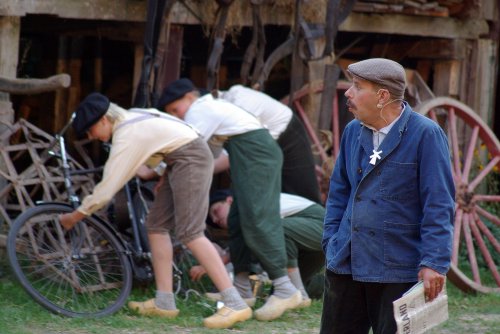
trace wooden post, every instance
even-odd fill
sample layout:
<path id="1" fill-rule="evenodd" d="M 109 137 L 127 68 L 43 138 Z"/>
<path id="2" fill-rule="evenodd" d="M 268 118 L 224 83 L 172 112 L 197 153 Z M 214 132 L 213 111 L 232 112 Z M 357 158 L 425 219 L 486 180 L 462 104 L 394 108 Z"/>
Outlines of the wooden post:
<path id="1" fill-rule="evenodd" d="M 169 25 L 169 32 L 167 42 L 168 42 L 166 52 L 159 73 L 158 72 L 159 77 L 157 81 L 157 85 L 156 89 L 160 95 L 165 86 L 169 83 L 179 78 L 180 74 L 184 29 L 182 25 Z M 163 35 L 167 37 L 167 34 Z"/>
<path id="2" fill-rule="evenodd" d="M 20 26 L 20 17 L 0 17 L 0 75 L 10 78 L 16 78 L 16 72 L 18 61 L 19 46 Z M 9 94 L 0 92 L 0 123 L 2 123 L 12 124 L 14 117 L 14 113 L 9 98 Z M 6 129 L 0 124 L 0 134 Z"/>
<path id="3" fill-rule="evenodd" d="M 10 78 L 16 78 L 16 71 L 18 62 L 20 27 L 20 17 L 0 17 L 0 75 Z M 14 116 L 14 111 L 11 104 L 9 94 L 0 92 L 0 135 L 9 128 L 5 124 L 9 125 L 13 124 Z M 5 163 L 2 158 L 0 160 L 0 169 L 3 171 L 7 171 Z M 6 180 L 0 177 L 0 189 L 3 189 L 6 184 Z M 9 143 L 6 142 L 1 142 L 1 147 Z"/>
<path id="4" fill-rule="evenodd" d="M 79 37 L 73 37 L 70 41 L 70 56 L 68 70 L 69 74 L 71 77 L 71 85 L 69 89 L 69 95 L 68 99 L 67 110 L 74 111 L 80 102 L 81 98 L 81 75 L 82 59 L 81 61 L 82 54 L 83 42 L 83 38 Z"/>
<path id="5" fill-rule="evenodd" d="M 59 89 L 55 91 L 54 118 L 52 126 L 52 130 L 57 131 L 62 128 L 65 123 L 67 119 L 67 112 L 68 94 L 67 90 L 63 89 Z M 68 52 L 68 37 L 64 36 L 60 36 L 58 43 L 58 56 L 56 66 L 56 73 L 66 73 L 68 68 L 67 60 Z"/>
<path id="6" fill-rule="evenodd" d="M 133 79 L 132 100 L 131 98 L 130 104 L 132 105 L 135 100 L 135 96 L 137 91 L 137 88 L 141 79 L 142 67 L 143 60 L 144 56 L 144 45 L 142 44 L 135 44 L 134 49 L 134 60 Z"/>

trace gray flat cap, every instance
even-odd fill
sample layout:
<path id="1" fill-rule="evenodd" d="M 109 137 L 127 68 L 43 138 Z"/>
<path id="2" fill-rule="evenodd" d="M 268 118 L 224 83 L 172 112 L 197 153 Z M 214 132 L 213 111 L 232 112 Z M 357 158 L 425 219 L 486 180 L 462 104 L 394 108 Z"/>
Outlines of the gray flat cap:
<path id="1" fill-rule="evenodd" d="M 350 73 L 356 76 L 380 85 L 387 88 L 393 97 L 398 98 L 403 98 L 406 86 L 406 75 L 403 67 L 398 62 L 383 58 L 373 58 L 350 64 L 347 69 Z"/>

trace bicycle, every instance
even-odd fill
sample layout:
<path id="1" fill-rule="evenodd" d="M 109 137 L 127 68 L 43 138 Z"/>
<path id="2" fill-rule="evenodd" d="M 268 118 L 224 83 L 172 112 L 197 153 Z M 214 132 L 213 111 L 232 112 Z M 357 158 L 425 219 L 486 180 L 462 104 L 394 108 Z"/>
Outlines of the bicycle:
<path id="1" fill-rule="evenodd" d="M 124 188 L 130 225 L 116 227 L 106 220 L 96 215 L 92 215 L 85 218 L 69 231 L 64 230 L 58 219 L 59 215 L 72 211 L 79 206 L 80 201 L 73 188 L 71 176 L 76 174 L 93 173 L 100 169 L 72 171 L 64 140 L 64 133 L 71 123 L 71 120 L 56 137 L 60 152 L 51 151 L 47 154 L 57 158 L 63 171 L 65 187 L 68 195 L 69 203 L 53 202 L 38 202 L 36 206 L 28 209 L 16 219 L 10 228 L 7 241 L 7 251 L 10 264 L 17 279 L 32 298 L 49 311 L 69 317 L 100 317 L 112 314 L 121 308 L 130 294 L 134 279 L 141 281 L 153 281 L 153 273 L 150 260 L 151 256 L 144 226 L 149 204 L 153 199 L 152 191 L 146 187 L 135 177 Z M 174 263 L 174 278 L 176 295 L 181 291 L 188 292 L 181 287 L 186 277 Z M 182 261 L 189 256 L 181 251 L 183 246 L 177 245 L 178 260 Z"/>

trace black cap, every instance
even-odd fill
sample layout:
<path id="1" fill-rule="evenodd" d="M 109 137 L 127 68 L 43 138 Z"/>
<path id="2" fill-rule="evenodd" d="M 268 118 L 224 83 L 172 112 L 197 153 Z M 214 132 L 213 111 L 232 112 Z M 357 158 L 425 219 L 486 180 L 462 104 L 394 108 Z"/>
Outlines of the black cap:
<path id="1" fill-rule="evenodd" d="M 76 110 L 76 114 L 74 119 L 72 125 L 78 137 L 84 137 L 89 128 L 96 123 L 106 113 L 109 108 L 110 103 L 109 99 L 105 96 L 99 93 L 91 93 L 80 103 Z"/>
<path id="2" fill-rule="evenodd" d="M 186 78 L 181 78 L 171 83 L 164 89 L 162 94 L 158 102 L 157 107 L 158 110 L 164 111 L 165 106 L 183 97 L 187 93 L 192 91 L 196 89 L 192 81 Z"/>
<path id="3" fill-rule="evenodd" d="M 209 195 L 209 205 L 211 205 L 217 202 L 224 201 L 225 201 L 227 197 L 232 196 L 232 193 L 230 189 L 218 189 Z"/>

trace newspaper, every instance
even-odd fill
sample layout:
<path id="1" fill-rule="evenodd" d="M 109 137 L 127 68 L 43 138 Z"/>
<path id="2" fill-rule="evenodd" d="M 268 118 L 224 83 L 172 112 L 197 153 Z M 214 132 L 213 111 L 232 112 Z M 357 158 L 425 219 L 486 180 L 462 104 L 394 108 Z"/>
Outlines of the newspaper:
<path id="1" fill-rule="evenodd" d="M 430 302 L 425 301 L 423 281 L 419 281 L 399 299 L 393 302 L 395 319 L 397 324 L 397 334 L 417 334 L 424 333 L 428 330 L 440 324 L 448 319 L 448 299 L 445 286 L 440 294 L 435 299 Z"/>

